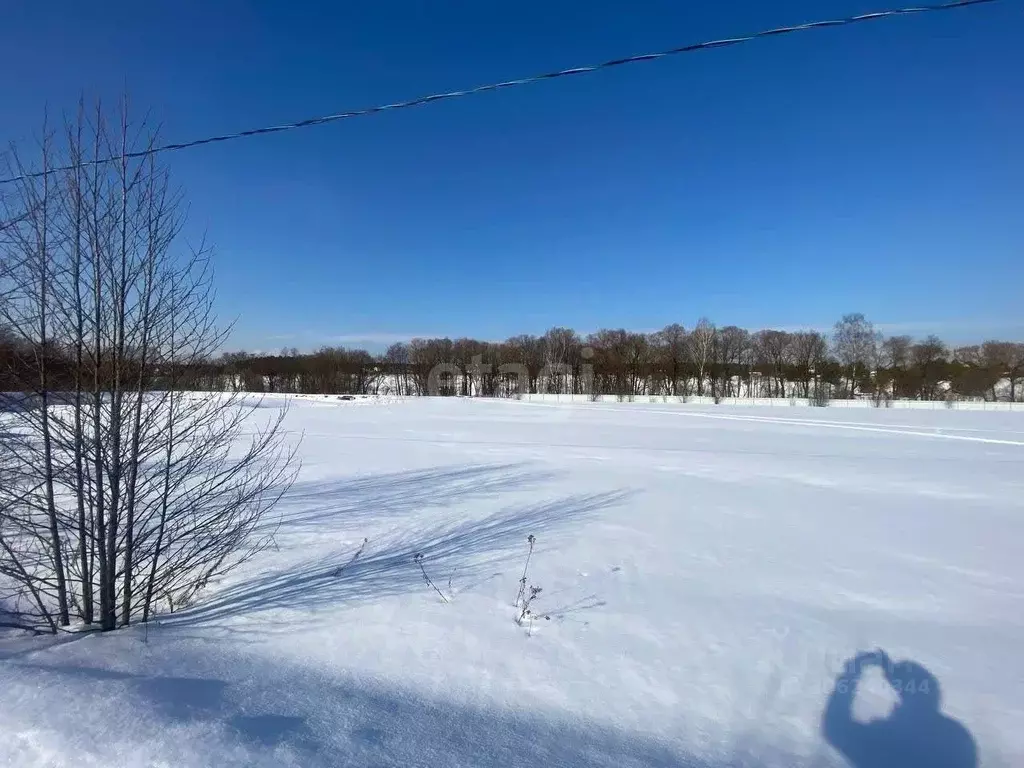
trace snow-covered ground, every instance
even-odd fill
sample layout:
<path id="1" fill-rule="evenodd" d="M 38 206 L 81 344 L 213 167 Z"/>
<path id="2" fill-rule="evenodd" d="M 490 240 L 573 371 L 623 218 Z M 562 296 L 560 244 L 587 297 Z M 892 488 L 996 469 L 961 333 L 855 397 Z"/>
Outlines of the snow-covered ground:
<path id="1" fill-rule="evenodd" d="M 347 402 L 291 398 L 287 427 L 304 434 L 301 478 L 280 506 L 277 546 L 209 590 L 202 604 L 150 627 L 106 635 L 0 638 L 0 763 L 16 765 L 95 766 L 510 766 L 656 767 L 966 765 L 943 739 L 952 722 L 929 709 L 941 684 L 941 710 L 971 733 L 983 766 L 1024 765 L 1024 414 L 950 411 L 821 411 L 641 404 L 570 404 L 430 398 Z M 824 735 L 821 724 L 837 675 L 854 653 L 877 648 L 930 670 L 928 691 L 904 690 L 903 715 L 867 732 L 832 712 L 828 737 L 845 745 L 855 762 L 847 764 Z M 858 721 L 886 715 L 896 696 L 872 667 L 852 706 Z M 532 534 L 536 540 L 527 582 L 540 588 L 533 621 L 517 625 L 516 597 Z M 893 750 L 899 740 L 912 741 L 912 758 Z M 424 580 L 416 554 L 447 603 Z"/>

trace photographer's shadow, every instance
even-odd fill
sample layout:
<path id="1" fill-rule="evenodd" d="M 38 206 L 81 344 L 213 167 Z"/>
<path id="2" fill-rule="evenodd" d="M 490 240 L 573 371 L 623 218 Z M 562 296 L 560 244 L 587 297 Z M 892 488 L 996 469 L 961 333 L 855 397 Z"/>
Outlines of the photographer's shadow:
<path id="1" fill-rule="evenodd" d="M 911 661 L 892 662 L 882 650 L 858 655 L 846 663 L 844 671 L 837 679 L 822 717 L 822 729 L 825 740 L 846 757 L 853 768 L 977 768 L 977 752 L 975 741 L 965 726 L 941 712 L 941 694 L 938 680 L 923 666 Z M 886 719 L 861 722 L 853 719 L 852 708 L 861 674 L 869 666 L 879 667 L 900 700 Z"/>

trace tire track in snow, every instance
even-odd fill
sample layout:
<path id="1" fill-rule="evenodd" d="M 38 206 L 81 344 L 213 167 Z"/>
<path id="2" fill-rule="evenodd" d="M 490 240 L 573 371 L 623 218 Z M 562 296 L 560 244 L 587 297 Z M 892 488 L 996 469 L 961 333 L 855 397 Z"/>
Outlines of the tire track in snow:
<path id="1" fill-rule="evenodd" d="M 594 411 L 633 413 L 651 413 L 691 418 L 696 418 L 822 428 L 942 439 L 989 444 L 1024 447 L 1024 441 L 956 434 L 950 434 L 957 428 L 947 428 L 951 431 L 922 431 L 922 427 L 912 427 L 905 425 L 884 426 L 861 422 L 843 422 L 763 416 L 752 416 L 736 414 L 708 413 L 698 413 L 690 411 L 642 408 L 638 409 L 597 407 Z M 566 409 L 577 407 L 571 404 L 529 403 L 530 406 Z"/>

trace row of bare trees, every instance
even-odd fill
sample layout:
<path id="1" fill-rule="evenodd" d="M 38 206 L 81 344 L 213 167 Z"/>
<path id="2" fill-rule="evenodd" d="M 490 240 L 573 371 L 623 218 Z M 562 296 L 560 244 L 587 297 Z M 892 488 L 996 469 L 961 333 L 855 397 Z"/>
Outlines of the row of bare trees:
<path id="1" fill-rule="evenodd" d="M 884 337 L 861 315 L 848 315 L 838 322 L 829 336 L 817 331 L 762 330 L 753 333 L 735 326 L 717 327 L 703 318 L 691 330 L 674 324 L 652 334 L 606 329 L 584 337 L 567 328 L 555 328 L 540 336 L 515 336 L 500 344 L 469 339 L 419 339 L 393 345 L 376 357 L 364 351 L 327 348 L 305 355 L 289 349 L 278 355 L 226 354 L 193 370 L 194 386 L 200 389 L 311 393 L 424 394 L 432 391 L 453 395 L 509 396 L 518 392 L 640 396 L 645 395 L 735 397 L 841 397 L 864 396 L 889 399 L 942 399 L 950 397 L 1016 400 L 1024 397 L 1024 344 L 996 341 L 953 349 L 934 336 L 915 341 L 909 336 Z"/>
<path id="2" fill-rule="evenodd" d="M 77 623 L 107 630 L 187 605 L 206 584 L 268 544 L 270 532 L 262 518 L 291 480 L 293 468 L 277 420 L 254 426 L 253 404 L 233 395 L 203 396 L 192 392 L 192 372 L 206 363 L 225 338 L 213 319 L 209 255 L 204 247 L 189 249 L 181 242 L 181 200 L 166 171 L 146 152 L 157 138 L 144 123 L 133 123 L 124 102 L 109 123 L 103 109 L 80 110 L 56 129 L 45 128 L 38 146 L 29 152 L 12 150 L 5 175 L 21 177 L 0 200 L 0 369 L 4 392 L 0 406 L 0 614 L 4 623 L 56 632 Z"/>
<path id="3" fill-rule="evenodd" d="M 838 397 L 869 396 L 881 399 L 941 399 L 950 397 L 1016 400 L 1024 396 L 1024 344 L 998 341 L 952 348 L 933 335 L 917 341 L 908 336 L 883 337 L 863 315 L 851 314 L 839 321 L 829 336 L 817 331 L 747 330 L 734 326 L 718 327 L 702 318 L 691 330 L 675 324 L 651 334 L 606 329 L 584 337 L 567 328 L 554 328 L 541 336 L 518 335 L 498 344 L 470 339 L 420 339 L 394 344 L 379 356 L 360 349 L 326 348 L 305 355 L 292 348 L 277 355 L 251 355 L 242 352 L 195 358 L 173 370 L 178 388 L 255 392 L 392 394 L 407 395 L 430 393 L 506 396 L 522 392 L 533 392 L 635 396 L 648 395 L 734 397 Z M 73 388 L 77 357 L 53 354 L 49 363 L 50 375 L 60 389 Z M 35 360 L 32 351 L 19 348 L 0 327 L 0 359 L 10 361 L 0 372 L 15 370 L 17 359 Z M 158 368 L 149 388 L 165 387 L 173 369 L 166 364 Z"/>

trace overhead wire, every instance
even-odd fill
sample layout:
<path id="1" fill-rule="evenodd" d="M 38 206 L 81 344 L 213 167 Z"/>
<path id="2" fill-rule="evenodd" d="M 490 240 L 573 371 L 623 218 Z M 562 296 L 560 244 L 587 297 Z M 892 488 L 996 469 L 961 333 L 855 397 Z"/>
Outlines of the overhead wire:
<path id="1" fill-rule="evenodd" d="M 451 91 L 441 92 L 406 100 L 299 120 L 294 122 L 249 129 L 174 143 L 159 145 L 136 151 L 83 161 L 78 163 L 35 171 L 0 179 L 0 185 L 37 178 L 49 173 L 61 172 L 180 150 L 256 136 L 278 133 L 360 117 L 398 110 L 551 80 L 592 73 L 625 65 L 657 60 L 697 51 L 729 47 L 751 42 L 764 38 L 782 36 L 811 30 L 846 26 L 866 22 L 992 4 L 1002 0 L 954 0 L 950 2 L 905 7 L 860 14 L 843 18 L 815 21 L 765 30 L 746 35 L 688 44 L 656 52 L 633 55 L 596 64 L 565 69 Z"/>

